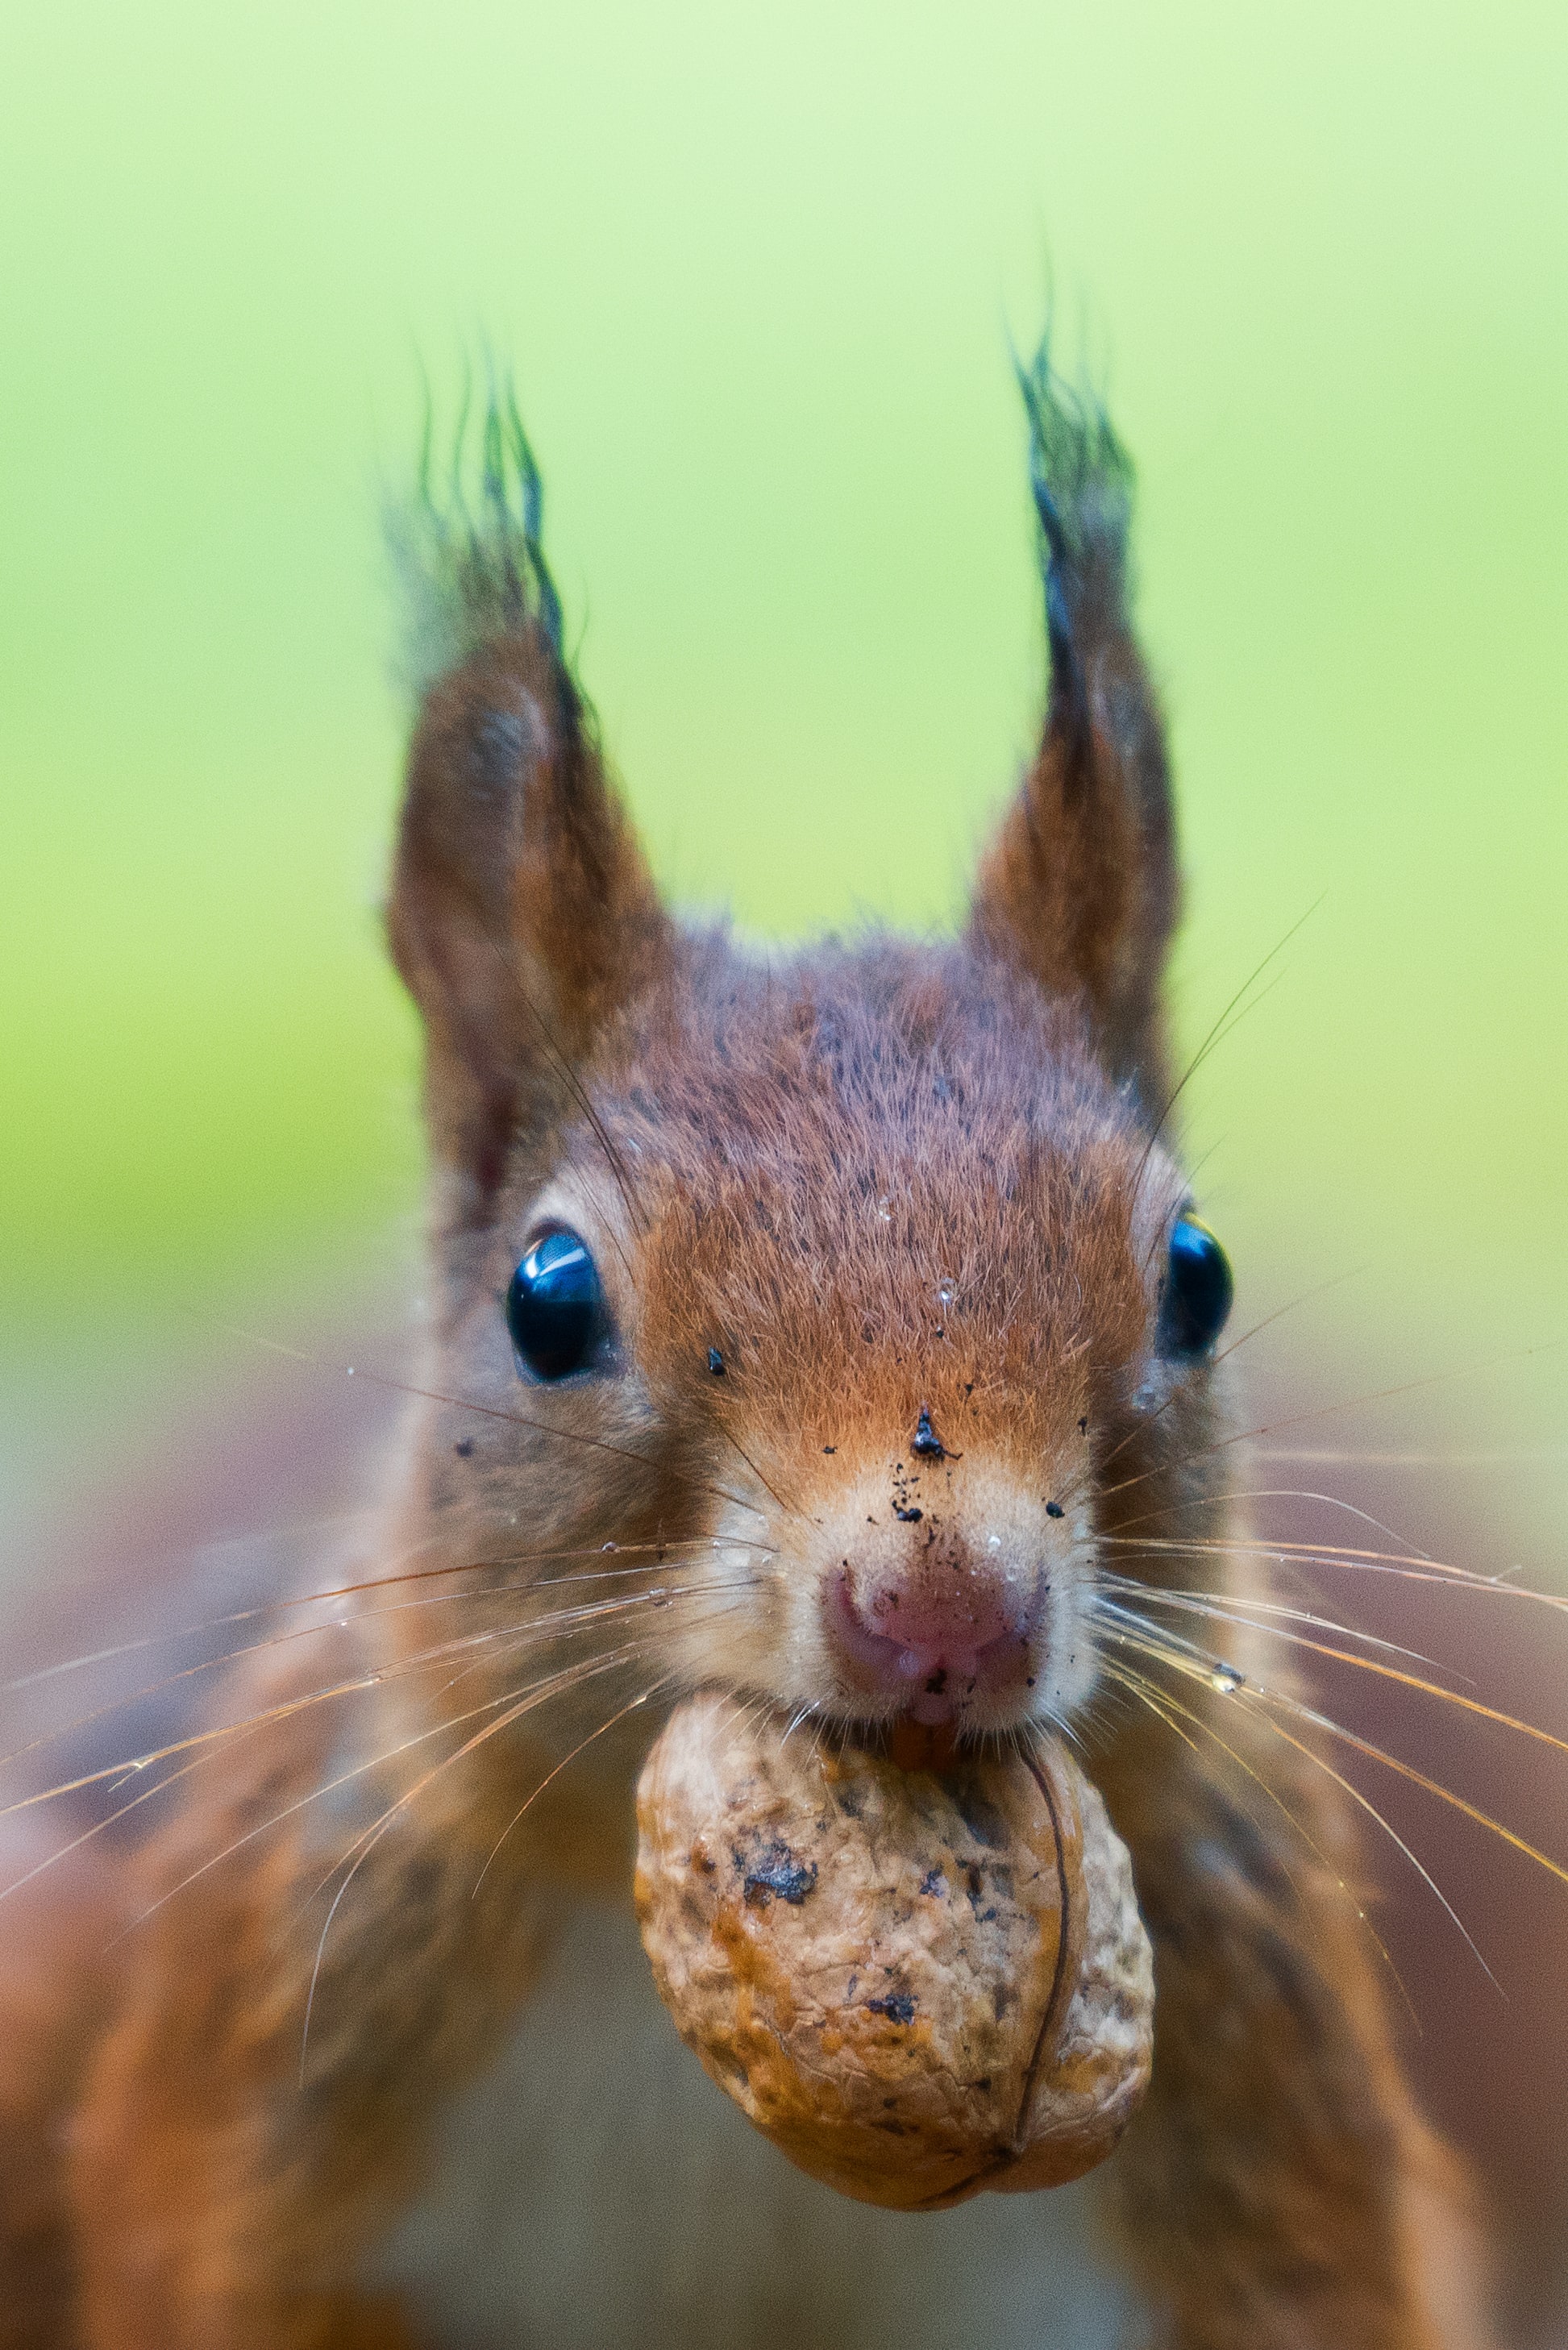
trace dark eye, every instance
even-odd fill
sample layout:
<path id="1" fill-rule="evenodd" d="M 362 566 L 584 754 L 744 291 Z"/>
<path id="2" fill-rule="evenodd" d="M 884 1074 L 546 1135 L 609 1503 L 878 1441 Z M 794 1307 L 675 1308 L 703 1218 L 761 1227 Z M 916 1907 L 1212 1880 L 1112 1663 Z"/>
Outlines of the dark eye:
<path id="1" fill-rule="evenodd" d="M 1177 1219 L 1170 1236 L 1166 1279 L 1160 1304 L 1158 1344 L 1166 1357 L 1190 1358 L 1203 1355 L 1214 1345 L 1228 1317 L 1233 1295 L 1233 1277 L 1226 1253 L 1211 1231 L 1197 1217 L 1186 1211 Z"/>
<path id="2" fill-rule="evenodd" d="M 520 1364 L 539 1379 L 552 1382 L 592 1367 L 602 1354 L 608 1336 L 608 1320 L 601 1283 L 590 1252 L 579 1235 L 566 1228 L 556 1228 L 538 1238 L 524 1256 L 508 1287 L 505 1310 L 508 1326 Z"/>

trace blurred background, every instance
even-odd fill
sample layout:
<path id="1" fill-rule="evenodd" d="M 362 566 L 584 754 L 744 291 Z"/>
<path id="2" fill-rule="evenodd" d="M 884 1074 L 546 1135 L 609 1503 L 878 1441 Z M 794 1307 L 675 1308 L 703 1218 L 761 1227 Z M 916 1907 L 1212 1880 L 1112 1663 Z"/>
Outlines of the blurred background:
<path id="1" fill-rule="evenodd" d="M 1199 1194 L 1236 1262 L 1267 1487 L 1351 1499 L 1439 1558 L 1566 1592 L 1568 1257 L 1563 1240 L 1567 992 L 1568 17 L 1555 5 L 1101 5 L 799 0 L 788 12 L 585 0 L 572 5 L 65 5 L 10 23 L 0 88 L 0 1485 L 16 1638 L 41 1657 L 62 1607 L 128 1622 L 161 1559 L 297 1524 L 372 1429 L 340 1373 L 365 1348 L 395 1369 L 418 1308 L 417 1038 L 380 951 L 378 909 L 404 723 L 379 512 L 411 473 L 426 384 L 451 414 L 467 353 L 505 357 L 547 475 L 546 532 L 586 684 L 668 887 L 768 938 L 872 916 L 940 925 L 1038 725 L 1044 656 L 1011 341 L 1030 348 L 1053 296 L 1059 350 L 1102 383 L 1140 470 L 1139 609 L 1171 719 L 1191 893 L 1175 985 L 1190 1048 L 1288 936 L 1183 1101 Z M 1386 1776 L 1374 1789 L 1443 1879 L 1509 1996 L 1501 2001 L 1429 1898 L 1390 1874 L 1387 1934 L 1427 2033 L 1415 2055 L 1443 2119 L 1477 2150 L 1516 2247 L 1521 2338 L 1563 2343 L 1552 2264 L 1568 2238 L 1568 2025 L 1559 2013 L 1568 1888 Z M 1568 1860 L 1568 1763 L 1382 1705 L 1377 1732 Z M 1568 1735 L 1568 1621 L 1472 1594 L 1421 1633 L 1465 1660 L 1482 1695 Z M 1407 1627 L 1429 1593 L 1334 1593 Z"/>

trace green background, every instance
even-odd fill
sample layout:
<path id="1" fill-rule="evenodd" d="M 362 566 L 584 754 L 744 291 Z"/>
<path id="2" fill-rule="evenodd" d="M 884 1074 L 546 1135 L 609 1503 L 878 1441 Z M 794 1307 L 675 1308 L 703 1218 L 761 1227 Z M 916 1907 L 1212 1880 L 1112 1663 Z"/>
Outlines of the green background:
<path id="1" fill-rule="evenodd" d="M 547 533 L 590 692 L 667 882 L 771 935 L 872 914 L 939 922 L 1036 725 L 1044 659 L 1010 338 L 1032 342 L 1052 279 L 1062 340 L 1100 376 L 1140 468 L 1140 608 L 1171 713 L 1192 890 L 1177 999 L 1189 1043 L 1309 907 L 1266 995 L 1189 1089 L 1189 1139 L 1253 1316 L 1328 1281 L 1293 1325 L 1333 1391 L 1443 1374 L 1449 1430 L 1540 1456 L 1560 1440 L 1568 1295 L 1563 1242 L 1568 441 L 1568 16 L 1558 6 L 864 5 L 150 5 L 14 13 L 0 57 L 0 1204 L 10 1390 L 137 1378 L 180 1350 L 180 1313 L 373 1285 L 405 1258 L 417 1198 L 412 1024 L 379 959 L 376 913 L 402 726 L 377 526 L 383 485 L 407 477 L 425 366 L 445 397 L 484 338 L 510 357 L 548 482 Z"/>

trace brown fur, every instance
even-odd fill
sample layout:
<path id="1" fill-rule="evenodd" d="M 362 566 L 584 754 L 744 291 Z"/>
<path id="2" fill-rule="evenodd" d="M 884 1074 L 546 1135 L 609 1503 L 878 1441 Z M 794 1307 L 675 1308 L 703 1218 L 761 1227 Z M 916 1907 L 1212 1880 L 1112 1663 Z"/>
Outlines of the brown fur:
<path id="1" fill-rule="evenodd" d="M 877 938 L 759 966 L 719 933 L 683 933 L 660 909 L 572 683 L 534 620 L 492 636 L 430 691 L 414 740 L 389 923 L 395 954 L 427 1023 L 440 1298 L 405 1484 L 328 1670 L 308 1641 L 248 1668 L 227 1718 L 254 1722 L 190 1773 L 174 1817 L 135 1861 L 135 1901 L 158 1905 L 116 1952 L 117 2005 L 74 2106 L 70 2191 L 49 2220 L 80 2285 L 12 2289 L 3 2339 L 38 2350 L 395 2350 L 403 2321 L 355 2293 L 361 2258 L 413 2189 L 433 2112 L 499 2045 L 570 1887 L 628 1883 L 628 1791 L 651 1707 L 704 1679 L 832 1717 L 893 1720 L 834 1650 L 824 1595 L 969 1570 L 989 1544 L 1000 1578 L 1049 1575 L 1028 1690 L 973 1731 L 1059 1721 L 1081 1737 L 1124 1836 L 1158 1955 L 1155 2085 L 1114 2168 L 1123 2240 L 1173 2350 L 1436 2350 L 1478 2340 L 1428 2284 L 1418 2220 L 1450 2191 L 1401 2082 L 1355 1898 L 1355 1846 L 1335 1790 L 1252 1709 L 1187 1679 L 1163 1714 L 1118 1702 L 1093 1602 L 1108 1540 L 1236 1532 L 1223 1374 L 1159 1362 L 1155 1345 L 1162 1244 L 1185 1186 L 1155 1127 L 1169 1087 L 1157 991 L 1178 891 L 1158 723 L 1118 599 L 1080 599 L 1074 703 L 1059 677 L 1040 757 L 985 864 L 965 939 L 921 948 Z M 556 1217 L 588 1237 L 607 1286 L 618 1351 L 604 1376 L 520 1386 L 498 1302 L 532 1229 Z M 621 1596 L 625 1610 L 566 1625 L 562 1607 Z M 1150 1581 L 1198 1572 L 1119 1549 Z M 340 1860 L 360 1864 L 321 1939 Z M 575 1667 L 580 1679 L 545 1704 L 536 1685 Z M 1216 1589 L 1260 1573 L 1203 1561 Z M 922 1409 L 943 1450 L 911 1449 Z"/>

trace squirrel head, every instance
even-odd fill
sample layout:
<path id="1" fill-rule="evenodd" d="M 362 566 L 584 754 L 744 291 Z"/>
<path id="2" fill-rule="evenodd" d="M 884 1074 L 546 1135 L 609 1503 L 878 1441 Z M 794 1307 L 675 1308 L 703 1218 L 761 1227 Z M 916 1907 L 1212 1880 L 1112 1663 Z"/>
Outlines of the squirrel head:
<path id="1" fill-rule="evenodd" d="M 662 904 L 560 648 L 558 609 L 537 543 L 537 474 L 515 420 L 491 420 L 488 537 L 458 532 L 427 503 L 411 545 L 443 638 L 413 739 L 389 914 L 392 952 L 424 1018 L 440 1299 L 423 1499 L 444 1557 L 529 1587 L 574 1580 L 673 1685 L 711 1680 L 841 1721 L 949 1724 L 962 1735 L 1070 1718 L 1094 1692 L 1097 1655 L 1089 1600 L 1123 1521 L 1148 1517 L 1150 1481 L 1199 1451 L 1214 1410 L 1210 1361 L 1230 1285 L 1219 1246 L 1195 1219 L 1164 1131 L 1170 1100 L 1159 985 L 1179 893 L 1162 730 L 1125 608 L 1128 463 L 1100 411 L 1064 391 L 1043 358 L 1027 379 L 1051 655 L 1051 691 L 1039 751 L 981 867 L 963 933 L 944 945 L 869 935 L 759 959 L 716 930 L 684 929 Z"/>

